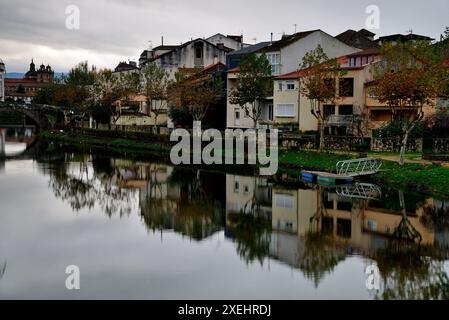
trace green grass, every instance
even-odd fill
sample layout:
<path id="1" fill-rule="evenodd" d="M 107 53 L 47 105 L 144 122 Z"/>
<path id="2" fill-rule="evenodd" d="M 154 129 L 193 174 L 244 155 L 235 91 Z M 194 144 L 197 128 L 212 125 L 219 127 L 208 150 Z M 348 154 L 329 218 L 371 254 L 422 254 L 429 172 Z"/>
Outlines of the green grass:
<path id="1" fill-rule="evenodd" d="M 89 145 L 109 149 L 118 152 L 160 152 L 162 157 L 165 153 L 169 154 L 169 147 L 158 143 L 152 143 L 134 140 L 110 138 L 102 138 L 89 136 L 85 136 L 77 134 L 71 134 L 63 132 L 54 132 L 44 131 L 39 134 L 40 137 L 48 140 L 55 141 L 72 145 Z"/>
<path id="2" fill-rule="evenodd" d="M 384 160 L 381 172 L 373 176 L 372 180 L 379 184 L 386 184 L 407 190 L 411 190 L 443 197 L 449 197 L 449 168 L 436 165 L 428 165 L 413 163 L 407 163 L 402 167 L 396 162 Z M 42 132 L 40 136 L 49 140 L 62 142 L 73 145 L 90 145 L 117 152 L 122 152 L 138 154 L 154 153 L 161 157 L 168 157 L 170 150 L 170 146 L 164 144 L 132 140 L 124 139 L 100 138 L 88 136 L 74 135 L 66 133 L 57 132 L 53 133 L 47 132 Z M 356 158 L 358 154 L 338 152 L 319 153 L 315 151 L 284 151 L 279 153 L 279 173 L 286 173 L 294 177 L 300 175 L 301 170 L 306 169 L 310 170 L 335 171 L 336 165 L 338 161 Z M 409 152 L 408 156 L 416 158 L 418 154 Z M 381 153 L 383 156 L 394 155 L 398 155 L 393 153 Z M 375 154 L 379 155 L 380 153 L 370 153 L 370 157 Z"/>
<path id="3" fill-rule="evenodd" d="M 279 162 L 280 166 L 292 167 L 296 167 L 300 168 L 313 170 L 314 169 L 318 170 L 335 171 L 337 162 L 342 160 L 346 160 L 354 157 L 353 155 L 347 154 L 341 154 L 329 153 L 321 154 L 317 152 L 311 151 L 287 151 L 279 154 Z"/>

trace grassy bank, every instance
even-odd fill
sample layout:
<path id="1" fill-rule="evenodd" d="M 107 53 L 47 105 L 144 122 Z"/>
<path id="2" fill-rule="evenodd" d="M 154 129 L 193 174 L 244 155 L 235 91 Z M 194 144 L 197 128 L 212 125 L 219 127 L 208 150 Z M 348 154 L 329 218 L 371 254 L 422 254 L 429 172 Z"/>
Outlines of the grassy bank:
<path id="1" fill-rule="evenodd" d="M 74 146 L 93 146 L 97 148 L 114 151 L 112 152 L 128 153 L 155 154 L 162 157 L 169 154 L 170 150 L 169 146 L 161 143 L 131 140 L 129 139 L 107 138 L 103 137 L 86 136 L 74 133 L 54 131 L 53 132 L 47 131 L 39 132 L 39 137 L 51 141 Z"/>
<path id="2" fill-rule="evenodd" d="M 372 180 L 380 184 L 387 184 L 407 190 L 411 190 L 429 194 L 434 194 L 444 197 L 449 197 L 449 168 L 442 167 L 437 165 L 428 165 L 411 163 L 407 163 L 403 166 L 399 166 L 396 162 L 388 161 L 384 161 L 382 171 L 372 177 Z M 75 146 L 93 146 L 97 148 L 122 153 L 155 156 L 159 158 L 168 158 L 170 151 L 170 145 L 162 143 L 112 138 L 101 138 L 61 132 L 43 132 L 39 135 L 45 139 L 52 141 Z M 299 176 L 302 169 L 330 171 L 334 171 L 337 162 L 343 160 L 353 157 L 357 157 L 357 154 L 343 153 L 330 153 L 322 154 L 312 151 L 286 151 L 279 154 L 279 173 L 286 173 L 293 176 Z"/>

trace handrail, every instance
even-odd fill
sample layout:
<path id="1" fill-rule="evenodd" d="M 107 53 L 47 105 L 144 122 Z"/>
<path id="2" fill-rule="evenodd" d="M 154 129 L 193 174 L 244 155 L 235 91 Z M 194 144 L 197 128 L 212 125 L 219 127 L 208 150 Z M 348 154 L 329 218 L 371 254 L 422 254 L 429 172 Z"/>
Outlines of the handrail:
<path id="1" fill-rule="evenodd" d="M 380 187 L 376 185 L 367 183 L 357 183 L 352 185 L 339 186 L 336 191 L 337 195 L 344 198 L 363 199 L 367 199 L 365 200 L 371 199 L 375 200 L 380 198 L 381 194 Z"/>
<path id="2" fill-rule="evenodd" d="M 359 159 L 339 161 L 336 165 L 336 170 L 338 175 L 355 176 L 372 174 L 378 172 L 382 165 L 382 161 L 380 159 L 372 158 L 363 158 Z"/>

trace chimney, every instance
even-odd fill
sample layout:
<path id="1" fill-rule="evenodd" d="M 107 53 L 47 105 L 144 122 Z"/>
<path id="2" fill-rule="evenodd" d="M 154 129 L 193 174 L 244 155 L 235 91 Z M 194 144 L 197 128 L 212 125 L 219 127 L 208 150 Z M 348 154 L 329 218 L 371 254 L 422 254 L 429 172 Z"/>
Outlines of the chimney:
<path id="1" fill-rule="evenodd" d="M 164 38 L 165 37 L 161 36 L 161 45 L 163 48 L 164 44 Z"/>
<path id="2" fill-rule="evenodd" d="M 270 33 L 270 40 L 271 38 L 270 43 L 271 45 L 273 42 L 273 32 Z"/>

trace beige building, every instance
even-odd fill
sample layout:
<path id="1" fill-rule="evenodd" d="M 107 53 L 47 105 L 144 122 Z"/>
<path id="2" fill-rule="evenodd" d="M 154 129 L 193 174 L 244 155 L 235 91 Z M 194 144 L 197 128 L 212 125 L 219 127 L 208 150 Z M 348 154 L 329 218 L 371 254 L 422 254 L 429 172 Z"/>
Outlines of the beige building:
<path id="1" fill-rule="evenodd" d="M 111 118 L 111 125 L 124 126 L 151 126 L 155 125 L 162 126 L 167 126 L 168 117 L 167 112 L 167 102 L 163 100 L 162 105 L 158 104 L 162 102 L 152 102 L 159 105 L 156 107 L 159 111 L 156 124 L 156 117 L 153 109 L 148 106 L 147 101 L 147 97 L 143 95 L 137 95 L 125 101 L 116 101 L 116 116 Z"/>
<path id="2" fill-rule="evenodd" d="M 372 95 L 374 65 L 380 61 L 380 49 L 368 49 L 363 51 L 340 57 L 337 60 L 345 74 L 336 81 L 336 94 L 337 98 L 334 104 L 327 104 L 320 106 L 326 117 L 326 134 L 345 135 L 358 134 L 357 130 L 362 130 L 365 136 L 371 136 L 372 130 L 384 126 L 391 121 L 391 108 Z M 270 123 L 274 126 L 302 132 L 319 130 L 318 121 L 311 112 L 310 100 L 300 93 L 302 72 L 300 70 L 278 76 L 274 80 L 273 103 L 273 117 Z M 434 109 L 426 104 L 423 109 L 425 115 L 430 114 Z M 357 125 L 362 120 L 362 126 Z"/>
<path id="3" fill-rule="evenodd" d="M 379 53 L 377 49 L 370 49 L 338 58 L 337 59 L 345 73 L 341 78 L 337 80 L 336 87 L 338 99 L 334 105 L 323 105 L 322 109 L 328 120 L 327 124 L 329 132 L 345 135 L 349 134 L 353 131 L 354 121 L 354 116 L 361 115 L 365 112 L 365 101 L 367 97 L 366 83 L 372 80 L 372 75 L 371 70 L 372 64 L 378 61 Z M 302 132 L 318 130 L 318 121 L 311 112 L 310 100 L 301 93 L 301 78 L 303 74 L 300 70 L 275 77 L 274 82 L 274 103 L 272 124 L 278 127 L 289 125 L 293 128 Z"/>

